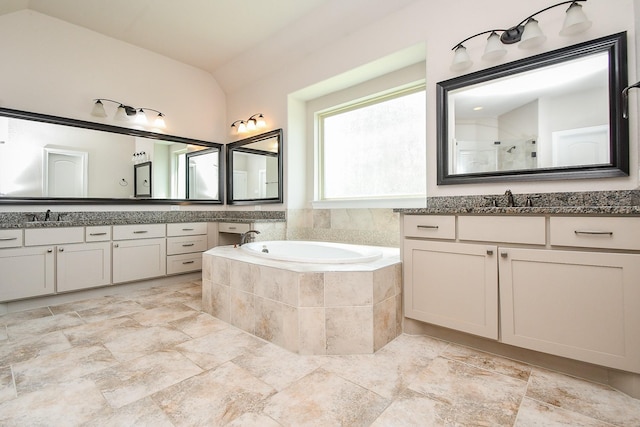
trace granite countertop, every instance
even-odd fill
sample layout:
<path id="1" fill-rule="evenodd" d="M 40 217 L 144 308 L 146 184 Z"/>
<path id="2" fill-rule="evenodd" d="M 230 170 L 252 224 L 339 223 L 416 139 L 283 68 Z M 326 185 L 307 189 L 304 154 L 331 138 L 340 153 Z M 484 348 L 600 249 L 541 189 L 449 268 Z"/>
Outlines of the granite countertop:
<path id="1" fill-rule="evenodd" d="M 234 222 L 238 223 L 255 222 L 286 222 L 285 211 L 225 211 L 205 212 L 201 211 L 161 212 L 155 211 L 145 212 L 123 211 L 115 212 L 63 212 L 63 218 L 57 222 L 57 212 L 52 212 L 50 221 L 39 220 L 43 217 L 43 212 L 22 212 L 0 213 L 0 229 L 76 227 L 87 226 L 122 225 L 197 222 Z M 35 214 L 40 219 L 32 222 L 31 217 Z"/>
<path id="2" fill-rule="evenodd" d="M 394 209 L 395 212 L 407 215 L 451 215 L 455 214 L 484 215 L 617 215 L 640 216 L 640 190 L 622 190 L 616 191 L 554 193 L 524 194 L 518 195 L 514 194 L 515 207 L 506 207 L 506 197 L 502 195 L 487 195 L 436 197 L 427 197 L 426 208 Z M 527 208 L 527 199 L 534 205 Z M 495 202 L 499 206 L 492 206 Z"/>

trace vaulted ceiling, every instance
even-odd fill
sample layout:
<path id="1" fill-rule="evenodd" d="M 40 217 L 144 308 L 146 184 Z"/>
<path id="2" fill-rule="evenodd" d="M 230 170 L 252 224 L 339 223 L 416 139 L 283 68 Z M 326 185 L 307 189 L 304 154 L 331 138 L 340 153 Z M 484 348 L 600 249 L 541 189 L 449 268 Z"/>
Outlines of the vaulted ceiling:
<path id="1" fill-rule="evenodd" d="M 227 93 L 232 92 L 248 80 L 257 79 L 309 54 L 319 48 L 406 5 L 415 0 L 153 0 L 1 0 L 0 15 L 26 9 L 32 10 L 140 47 L 210 72 Z"/>

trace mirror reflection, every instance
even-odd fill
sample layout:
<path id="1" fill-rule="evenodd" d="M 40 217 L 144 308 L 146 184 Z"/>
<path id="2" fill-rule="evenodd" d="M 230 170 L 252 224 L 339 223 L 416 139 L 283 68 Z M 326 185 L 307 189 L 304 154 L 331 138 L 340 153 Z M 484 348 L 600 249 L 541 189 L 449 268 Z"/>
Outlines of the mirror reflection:
<path id="1" fill-rule="evenodd" d="M 220 171 L 219 172 L 220 150 L 217 148 L 212 148 L 191 152 L 186 154 L 187 192 L 186 197 L 189 199 L 207 199 L 216 200 L 220 198 L 221 187 L 218 178 Z"/>
<path id="2" fill-rule="evenodd" d="M 143 162 L 145 163 L 136 164 L 134 167 L 134 197 L 151 197 L 152 193 L 152 180 L 151 176 L 152 164 L 151 162 Z"/>
<path id="3" fill-rule="evenodd" d="M 229 170 L 227 177 L 228 182 L 227 203 L 232 204 L 281 203 L 283 199 L 282 192 L 282 129 L 279 129 L 229 144 L 227 152 L 227 162 Z"/>
<path id="4" fill-rule="evenodd" d="M 517 178 L 532 177 L 551 178 L 553 172 L 580 171 L 600 171 L 592 176 L 622 176 L 625 172 L 623 156 L 628 156 L 627 131 L 619 113 L 620 91 L 626 84 L 623 34 L 610 37 L 544 54 L 438 84 L 439 96 L 439 183 L 472 182 L 488 177 Z"/>
<path id="5" fill-rule="evenodd" d="M 109 203 L 125 203 L 129 201 L 144 203 L 174 200 L 200 201 L 211 203 L 221 203 L 222 173 L 219 168 L 222 145 L 208 142 L 130 129 L 6 109 L 0 109 L 0 203 L 14 203 L 47 200 L 72 203 L 87 203 L 101 199 L 109 199 Z M 208 187 L 217 189 L 187 196 L 187 155 L 200 151 L 208 151 L 210 158 L 209 162 L 218 165 L 205 177 Z M 138 181 L 142 171 L 138 166 L 149 161 L 147 186 L 143 188 L 144 180 Z"/>

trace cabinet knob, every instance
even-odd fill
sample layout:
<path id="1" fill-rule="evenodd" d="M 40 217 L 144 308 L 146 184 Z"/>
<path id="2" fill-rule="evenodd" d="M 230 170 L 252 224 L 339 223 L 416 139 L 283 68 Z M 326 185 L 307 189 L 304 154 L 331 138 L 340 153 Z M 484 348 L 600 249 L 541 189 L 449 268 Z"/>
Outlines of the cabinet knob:
<path id="1" fill-rule="evenodd" d="M 53 249 L 47 249 L 47 253 L 52 253 L 53 251 Z"/>
<path id="2" fill-rule="evenodd" d="M 508 257 L 508 253 L 506 251 L 502 251 L 500 254 L 502 258 L 506 258 Z"/>
<path id="3" fill-rule="evenodd" d="M 114 244 L 114 248 L 118 248 L 120 246 L 117 244 L 118 243 Z"/>
<path id="4" fill-rule="evenodd" d="M 486 252 L 486 254 L 490 256 L 494 254 L 494 251 L 491 249 L 487 249 Z"/>
<path id="5" fill-rule="evenodd" d="M 63 249 L 62 247 L 58 249 L 60 253 L 61 252 L 64 252 L 64 247 Z"/>

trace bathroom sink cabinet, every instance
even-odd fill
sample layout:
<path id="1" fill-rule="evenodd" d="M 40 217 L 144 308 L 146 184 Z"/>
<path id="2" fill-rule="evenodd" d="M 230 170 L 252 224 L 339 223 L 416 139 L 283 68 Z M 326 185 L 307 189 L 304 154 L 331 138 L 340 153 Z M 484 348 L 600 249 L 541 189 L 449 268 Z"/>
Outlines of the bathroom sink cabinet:
<path id="1" fill-rule="evenodd" d="M 403 222 L 403 267 L 406 317 L 499 341 L 503 343 L 630 372 L 640 373 L 640 238 L 640 218 L 598 217 L 511 216 L 419 215 L 405 215 Z"/>

